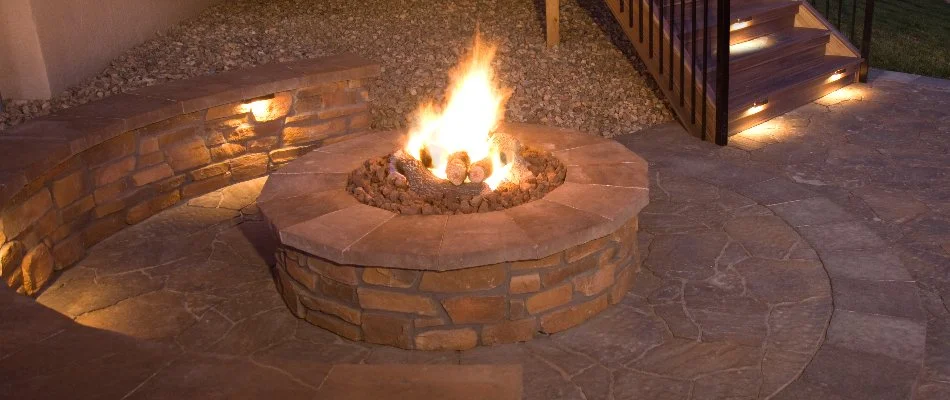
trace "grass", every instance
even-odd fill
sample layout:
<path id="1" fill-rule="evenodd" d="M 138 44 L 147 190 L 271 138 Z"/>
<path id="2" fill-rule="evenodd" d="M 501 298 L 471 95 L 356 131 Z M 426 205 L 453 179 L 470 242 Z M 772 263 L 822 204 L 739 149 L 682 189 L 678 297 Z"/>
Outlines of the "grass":
<path id="1" fill-rule="evenodd" d="M 950 79 L 950 4 L 944 0 L 875 0 L 875 6 L 870 61 L 871 67 L 941 78 Z M 857 1 L 857 20 L 854 27 L 855 37 L 850 41 L 860 48 L 863 29 L 864 8 L 866 0 L 809 0 L 824 15 L 827 7 L 830 11 L 826 17 L 846 36 L 850 36 L 852 29 L 852 5 Z M 840 22 L 838 20 L 838 12 L 839 2 L 843 2 Z"/>

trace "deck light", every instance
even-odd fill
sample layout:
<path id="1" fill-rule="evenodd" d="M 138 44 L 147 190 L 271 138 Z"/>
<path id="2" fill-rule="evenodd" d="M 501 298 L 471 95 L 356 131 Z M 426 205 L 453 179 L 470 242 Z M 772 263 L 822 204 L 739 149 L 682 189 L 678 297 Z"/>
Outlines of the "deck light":
<path id="1" fill-rule="evenodd" d="M 746 114 L 748 115 L 752 115 L 762 111 L 768 103 L 768 98 L 765 98 L 754 101 L 749 109 Z"/>
<path id="2" fill-rule="evenodd" d="M 750 26 L 752 22 L 748 20 L 744 20 L 740 18 L 737 18 L 730 26 L 730 31 L 734 31 L 738 30 L 743 29 Z"/>
<path id="3" fill-rule="evenodd" d="M 828 80 L 828 82 L 834 82 L 844 77 L 847 71 L 843 68 L 837 70 L 832 74 Z"/>
<path id="4" fill-rule="evenodd" d="M 272 119 L 270 114 L 272 114 L 271 105 L 272 101 L 276 96 L 273 94 L 242 100 L 242 112 L 251 112 L 257 121 L 263 121 Z"/>

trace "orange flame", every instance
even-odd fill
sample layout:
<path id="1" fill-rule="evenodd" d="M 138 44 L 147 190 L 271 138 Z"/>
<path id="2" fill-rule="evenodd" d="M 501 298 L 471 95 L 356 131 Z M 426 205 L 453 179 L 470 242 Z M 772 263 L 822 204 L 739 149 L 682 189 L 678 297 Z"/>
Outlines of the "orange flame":
<path id="1" fill-rule="evenodd" d="M 446 179 L 445 170 L 450 154 L 461 151 L 467 152 L 472 162 L 491 157 L 493 162 L 493 174 L 484 181 L 493 190 L 504 180 L 511 166 L 501 164 L 496 150 L 492 151 L 491 134 L 503 117 L 505 103 L 512 93 L 510 89 L 500 87 L 490 64 L 496 52 L 496 46 L 483 43 L 477 33 L 473 48 L 466 59 L 451 72 L 452 84 L 448 90 L 446 103 L 440 108 L 431 103 L 423 104 L 418 111 L 415 123 L 410 129 L 405 151 L 420 161 L 422 148 L 426 148 L 432 159 L 431 170 L 435 176 Z"/>

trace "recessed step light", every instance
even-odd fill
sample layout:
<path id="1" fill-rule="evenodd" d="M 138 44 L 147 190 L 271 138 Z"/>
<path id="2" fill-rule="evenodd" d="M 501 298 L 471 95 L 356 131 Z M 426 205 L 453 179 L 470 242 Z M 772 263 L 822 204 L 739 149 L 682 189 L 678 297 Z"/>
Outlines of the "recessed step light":
<path id="1" fill-rule="evenodd" d="M 840 68 L 842 69 L 835 70 L 834 72 L 829 78 L 827 82 L 834 82 L 842 78 L 846 75 L 847 70 L 844 68 Z"/>

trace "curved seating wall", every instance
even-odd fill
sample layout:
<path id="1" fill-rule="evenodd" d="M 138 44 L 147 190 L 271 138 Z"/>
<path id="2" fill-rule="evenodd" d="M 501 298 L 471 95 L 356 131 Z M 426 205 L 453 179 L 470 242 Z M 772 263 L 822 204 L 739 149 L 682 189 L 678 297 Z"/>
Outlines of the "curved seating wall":
<path id="1" fill-rule="evenodd" d="M 54 270 L 66 268 L 80 260 L 88 248 L 118 231 L 185 200 L 242 181 L 262 176 L 316 147 L 344 139 L 369 129 L 369 114 L 364 80 L 379 75 L 379 66 L 351 54 L 277 64 L 162 84 L 116 95 L 26 123 L 0 133 L 0 277 L 6 285 L 31 296 L 46 284 Z"/>

